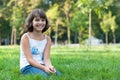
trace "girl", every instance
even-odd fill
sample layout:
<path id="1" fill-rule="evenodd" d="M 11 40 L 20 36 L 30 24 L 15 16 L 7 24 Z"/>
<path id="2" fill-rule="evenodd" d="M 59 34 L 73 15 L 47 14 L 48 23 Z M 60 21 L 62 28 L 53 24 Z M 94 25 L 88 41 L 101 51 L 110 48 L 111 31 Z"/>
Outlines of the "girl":
<path id="1" fill-rule="evenodd" d="M 44 11 L 40 9 L 36 9 L 34 10 L 28 15 L 25 25 L 27 32 L 26 34 L 25 32 L 21 38 L 20 47 L 20 70 L 22 74 L 40 74 L 48 77 L 49 73 L 59 74 L 57 75 L 61 76 L 61 73 L 57 71 L 51 63 L 50 58 L 50 53 L 51 41 L 50 37 L 42 33 L 44 32 L 49 28 L 48 21 L 47 17 Z"/>

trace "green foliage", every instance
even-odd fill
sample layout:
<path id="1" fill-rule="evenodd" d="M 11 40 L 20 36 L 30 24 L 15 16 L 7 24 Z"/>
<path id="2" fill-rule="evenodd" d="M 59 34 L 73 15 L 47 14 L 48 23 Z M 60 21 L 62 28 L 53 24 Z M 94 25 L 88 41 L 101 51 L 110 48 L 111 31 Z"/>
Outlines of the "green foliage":
<path id="1" fill-rule="evenodd" d="M 81 10 L 78 11 L 75 7 L 74 12 L 73 14 L 72 12 L 72 16 L 70 20 L 69 24 L 68 24 L 72 31 L 78 33 L 79 35 L 77 39 L 82 41 L 88 37 L 85 35 L 88 35 L 87 31 L 88 29 L 88 16 L 80 11 Z M 74 34 L 74 36 L 75 36 L 75 35 Z"/>
<path id="2" fill-rule="evenodd" d="M 79 11 L 74 11 L 76 12 L 72 14 L 72 19 L 70 21 L 69 26 L 71 27 L 71 30 L 79 32 L 80 31 L 84 31 L 86 28 L 88 24 L 87 20 L 88 22 L 88 16 L 87 15 L 82 13 Z M 72 26 L 70 26 L 70 25 L 71 25 Z"/>
<path id="3" fill-rule="evenodd" d="M 7 0 L 1 0 L 0 3 L 0 39 L 3 38 L 1 39 L 9 38 L 11 30 L 10 25 L 9 18 L 9 14 L 10 16 L 8 9 L 7 11 L 6 4 L 8 3 Z"/>
<path id="4" fill-rule="evenodd" d="M 103 15 L 103 20 L 100 24 L 103 31 L 106 33 L 110 31 L 111 28 L 112 32 L 116 32 L 115 31 L 117 28 L 117 26 L 115 22 L 115 16 L 112 16 L 111 12 L 110 12 L 107 14 Z"/>
<path id="5" fill-rule="evenodd" d="M 100 23 L 101 27 L 101 29 L 105 32 L 103 33 L 108 33 L 110 29 L 110 25 L 109 20 L 110 20 L 109 16 L 110 18 L 109 14 L 107 14 L 103 16 L 103 21 Z"/>
<path id="6" fill-rule="evenodd" d="M 111 21 L 111 28 L 112 32 L 116 32 L 115 31 L 117 28 L 118 27 L 115 21 L 115 18 L 117 17 L 113 16 L 110 21 Z"/>
<path id="7" fill-rule="evenodd" d="M 67 27 L 69 27 L 69 23 L 71 23 L 69 21 L 71 17 L 72 12 L 73 10 L 71 9 L 75 7 L 72 6 L 74 5 L 74 1 L 72 0 L 66 0 L 64 3 L 62 10 L 64 12 L 65 16 L 65 22 Z"/>
<path id="8" fill-rule="evenodd" d="M 50 7 L 50 8 L 46 13 L 47 16 L 49 20 L 50 24 L 52 27 L 51 29 L 54 31 L 55 31 L 55 27 L 56 25 L 55 24 L 59 16 L 59 9 L 58 11 L 59 5 L 58 4 L 54 4 L 54 5 Z"/>
<path id="9" fill-rule="evenodd" d="M 7 19 L 6 21 L 4 17 L 0 17 L 0 37 L 3 38 L 8 38 L 10 35 L 11 30 L 10 32 L 11 28 L 11 26 L 10 28 L 9 23 Z M 6 32 L 7 32 L 7 33 L 6 34 Z"/>
<path id="10" fill-rule="evenodd" d="M 104 17 L 103 17 L 106 12 L 107 14 L 109 10 L 113 14 L 111 15 L 115 17 L 115 20 L 112 16 L 111 21 L 112 21 L 111 24 L 112 24 L 110 28 L 109 27 L 110 31 L 117 33 L 116 34 L 116 38 L 118 43 L 120 40 L 120 26 L 119 28 L 120 22 L 120 14 L 119 16 L 120 11 L 120 7 L 119 5 L 120 1 L 118 0 L 0 0 L 0 33 L 3 33 L 2 35 L 0 34 L 0 37 L 3 39 L 8 37 L 6 36 L 10 36 L 12 26 L 13 28 L 14 26 L 17 30 L 17 39 L 20 39 L 20 36 L 23 34 L 24 30 L 23 26 L 26 18 L 29 13 L 35 8 L 40 8 L 45 10 L 47 14 L 50 19 L 49 19 L 51 26 L 51 37 L 54 38 L 54 36 L 56 28 L 55 28 L 57 21 L 59 22 L 58 27 L 59 25 L 58 32 L 58 41 L 67 39 L 67 27 L 69 27 L 72 29 L 70 30 L 75 30 L 77 31 L 71 31 L 71 42 L 75 42 L 73 40 L 75 37 L 74 38 L 74 33 L 79 34 L 80 30 L 81 30 L 86 33 L 88 33 L 86 26 L 85 28 L 86 22 L 88 25 L 88 19 L 86 19 L 88 15 L 89 10 L 92 9 L 92 34 L 96 37 L 98 37 L 104 40 L 104 37 L 100 37 L 105 35 L 104 34 L 99 27 L 100 25 L 100 21 L 102 21 Z M 109 42 L 111 41 L 112 37 L 109 33 Z M 83 33 L 83 36 L 86 36 L 86 34 L 84 35 Z M 78 25 L 82 25 L 83 26 L 81 26 Z M 97 32 L 96 30 L 97 28 Z M 75 36 L 77 37 L 79 36 Z M 78 22 L 79 21 L 81 22 Z M 84 30 L 85 29 L 87 30 Z"/>
<path id="11" fill-rule="evenodd" d="M 54 4 L 54 5 L 50 7 L 50 8 L 46 13 L 48 18 L 52 20 L 57 19 L 57 18 L 59 15 L 59 9 L 58 11 L 59 5 L 58 4 Z"/>

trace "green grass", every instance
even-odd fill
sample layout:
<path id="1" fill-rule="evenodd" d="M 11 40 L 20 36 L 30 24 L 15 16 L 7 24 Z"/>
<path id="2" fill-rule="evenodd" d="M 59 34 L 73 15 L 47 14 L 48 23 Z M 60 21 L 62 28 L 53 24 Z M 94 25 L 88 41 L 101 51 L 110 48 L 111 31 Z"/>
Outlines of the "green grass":
<path id="1" fill-rule="evenodd" d="M 0 80 L 120 80 L 120 76 L 119 78 L 120 72 L 120 47 L 119 45 L 117 46 L 106 46 L 108 47 L 100 46 L 94 46 L 90 49 L 89 49 L 85 46 L 78 47 L 76 46 L 72 47 L 74 46 L 69 47 L 67 46 L 57 46 L 59 47 L 52 46 L 51 51 L 51 60 L 53 65 L 60 71 L 61 71 L 63 76 L 61 77 L 54 75 L 49 76 L 51 77 L 45 78 L 39 75 L 33 76 L 34 75 L 29 75 L 25 76 L 19 73 L 19 46 L 0 46 Z"/>

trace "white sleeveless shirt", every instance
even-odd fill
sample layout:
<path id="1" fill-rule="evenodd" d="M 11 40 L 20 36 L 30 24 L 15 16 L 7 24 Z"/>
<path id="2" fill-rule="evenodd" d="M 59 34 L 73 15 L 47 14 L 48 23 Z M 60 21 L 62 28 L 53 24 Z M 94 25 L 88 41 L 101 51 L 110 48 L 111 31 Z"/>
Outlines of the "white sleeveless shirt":
<path id="1" fill-rule="evenodd" d="M 43 56 L 44 50 L 46 46 L 47 41 L 46 36 L 45 34 L 45 38 L 43 40 L 39 41 L 40 40 L 35 40 L 31 38 L 30 37 L 28 34 L 29 33 L 25 33 L 26 36 L 27 34 L 27 36 L 29 39 L 30 48 L 33 59 L 35 59 L 38 63 L 43 64 L 44 64 L 43 60 Z M 26 58 L 26 57 L 22 48 L 22 45 L 20 45 L 20 69 L 21 69 L 26 66 L 29 65 L 30 65 Z"/>

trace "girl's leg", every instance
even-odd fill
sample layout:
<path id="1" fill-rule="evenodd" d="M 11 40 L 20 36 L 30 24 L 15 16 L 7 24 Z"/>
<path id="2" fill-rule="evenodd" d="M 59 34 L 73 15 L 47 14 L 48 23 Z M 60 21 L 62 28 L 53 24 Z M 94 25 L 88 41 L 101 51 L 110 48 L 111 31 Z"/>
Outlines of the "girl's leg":
<path id="1" fill-rule="evenodd" d="M 40 74 L 46 76 L 48 76 L 48 74 L 44 71 L 38 68 L 34 67 L 30 65 L 28 66 L 27 66 L 22 69 L 21 68 L 21 73 L 26 75 L 27 74 Z"/>
<path id="2" fill-rule="evenodd" d="M 23 68 L 22 70 L 21 68 L 21 73 L 25 75 L 28 74 L 40 74 L 45 76 L 49 76 L 49 74 L 42 70 L 38 68 L 34 67 L 30 65 L 27 66 Z M 60 73 L 57 69 L 55 74 L 59 76 L 62 76 L 61 71 Z"/>
<path id="3" fill-rule="evenodd" d="M 56 71 L 56 75 L 61 76 L 62 76 L 62 73 L 57 70 Z"/>

